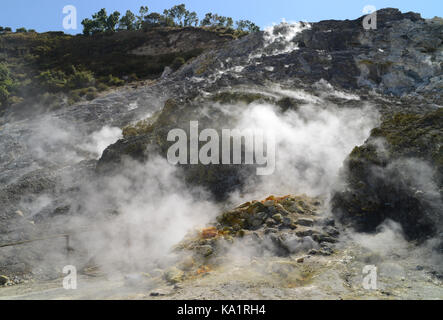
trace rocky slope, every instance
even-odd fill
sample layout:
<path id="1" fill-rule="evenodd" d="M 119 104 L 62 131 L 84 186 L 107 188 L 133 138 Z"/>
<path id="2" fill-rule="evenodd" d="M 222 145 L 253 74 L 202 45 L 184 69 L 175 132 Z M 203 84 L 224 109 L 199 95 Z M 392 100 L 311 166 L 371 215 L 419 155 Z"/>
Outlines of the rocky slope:
<path id="1" fill-rule="evenodd" d="M 417 114 L 397 114 L 387 119 L 377 128 L 373 130 L 370 137 L 363 146 L 356 147 L 350 155 L 345 165 L 345 169 L 343 173 L 346 177 L 347 183 L 345 190 L 334 195 L 333 204 L 334 210 L 345 221 L 350 222 L 360 231 L 372 231 L 386 219 L 390 218 L 401 223 L 409 239 L 422 240 L 439 234 L 442 230 L 442 158 L 443 154 L 441 146 L 443 134 L 442 129 L 442 110 L 438 110 L 421 115 Z"/>
<path id="2" fill-rule="evenodd" d="M 0 244 L 52 234 L 74 233 L 85 226 L 97 228 L 95 235 L 73 236 L 76 252 L 69 257 L 85 270 L 93 264 L 105 269 L 110 264 L 125 272 L 146 270 L 157 286 L 185 281 L 181 291 L 168 297 L 194 298 L 200 284 L 211 291 L 210 298 L 226 297 L 213 286 L 233 270 L 247 270 L 250 262 L 259 267 L 243 280 L 238 274 L 227 285 L 234 299 L 240 296 L 234 292 L 246 287 L 253 297 L 289 298 L 310 297 L 342 298 L 385 297 L 384 291 L 398 298 L 441 297 L 441 256 L 436 250 L 441 232 L 441 133 L 443 22 L 440 18 L 425 20 L 415 13 L 402 13 L 395 9 L 378 10 L 378 30 L 363 30 L 362 19 L 313 23 L 281 24 L 236 40 L 224 41 L 222 46 L 204 52 L 177 70 L 145 85 L 119 89 L 87 103 L 81 103 L 33 118 L 16 121 L 11 116 L 1 119 L 0 161 L 2 166 L 0 196 Z M 171 143 L 165 138 L 171 129 L 181 128 L 189 133 L 189 121 L 199 121 L 200 128 L 243 128 L 247 125 L 276 130 L 278 147 L 276 173 L 269 177 L 256 177 L 254 165 L 181 165 L 173 168 L 163 163 Z M 53 278 L 60 266 L 66 264 L 64 244 L 54 241 L 51 245 L 35 244 L 22 247 L 0 248 L 0 274 L 24 274 Z M 384 289 L 370 293 L 361 290 L 361 269 L 366 264 L 380 264 L 385 269 Z M 137 49 L 134 55 L 163 51 L 166 42 L 185 43 L 186 30 Z M 249 245 L 237 249 L 250 260 L 236 268 L 222 263 L 243 240 Z M 179 259 L 164 254 L 190 230 L 202 224 L 206 227 L 200 235 L 193 234 L 176 248 Z M 234 203 L 263 199 L 269 195 L 300 194 L 305 192 L 311 196 L 274 197 L 249 203 L 230 211 Z M 391 251 L 372 244 L 386 241 L 385 234 L 392 243 Z M 294 287 L 276 293 L 286 278 Z M 116 256 L 105 252 L 132 253 L 130 260 Z M 86 253 L 91 242 L 97 243 L 96 254 Z M 407 240 L 420 240 L 418 248 L 402 239 L 403 231 Z M 372 233 L 364 239 L 352 230 Z M 425 268 L 417 263 L 422 258 L 426 260 Z M 193 277 L 208 274 L 208 280 Z M 258 282 L 259 274 L 268 280 Z"/>

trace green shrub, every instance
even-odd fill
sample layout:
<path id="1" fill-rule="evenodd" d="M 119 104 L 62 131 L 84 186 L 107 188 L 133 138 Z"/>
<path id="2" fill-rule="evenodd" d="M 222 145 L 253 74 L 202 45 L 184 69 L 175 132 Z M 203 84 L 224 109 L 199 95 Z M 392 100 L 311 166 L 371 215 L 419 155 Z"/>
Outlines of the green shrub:
<path id="1" fill-rule="evenodd" d="M 3 86 L 0 86 L 0 105 L 1 105 L 5 104 L 8 100 L 10 94 L 7 89 Z"/>
<path id="2" fill-rule="evenodd" d="M 111 74 L 105 78 L 108 85 L 113 86 L 119 86 L 124 84 L 124 80 L 119 79 L 119 78 L 114 76 Z"/>
<path id="3" fill-rule="evenodd" d="M 123 129 L 123 136 L 126 138 L 151 133 L 153 129 L 152 125 L 150 121 L 146 119 L 147 120 L 142 120 L 133 125 L 129 125 L 124 128 Z"/>
<path id="4" fill-rule="evenodd" d="M 90 101 L 94 99 L 98 96 L 98 93 L 95 91 L 90 91 L 86 94 L 86 98 L 89 102 Z"/>
<path id="5" fill-rule="evenodd" d="M 101 83 L 96 84 L 98 85 L 96 86 L 98 91 L 105 91 L 109 89 L 109 88 L 106 84 L 99 82 Z"/>
<path id="6" fill-rule="evenodd" d="M 75 91 L 74 91 L 70 93 L 68 99 L 68 104 L 72 105 L 73 104 L 82 100 L 80 95 L 79 92 Z"/>
<path id="7" fill-rule="evenodd" d="M 16 88 L 18 84 L 11 78 L 11 74 L 9 69 L 7 65 L 4 63 L 0 63 L 0 103 L 1 105 L 5 105 L 7 103 L 12 91 L 13 92 Z"/>
<path id="8" fill-rule="evenodd" d="M 42 72 L 38 75 L 36 79 L 38 82 L 40 86 L 45 88 L 49 91 L 51 92 L 55 92 L 60 91 L 64 89 L 67 83 L 67 78 L 66 74 L 62 71 L 58 70 L 48 70 L 43 72 Z"/>
<path id="9" fill-rule="evenodd" d="M 95 79 L 93 73 L 90 71 L 78 71 L 74 68 L 73 67 L 74 71 L 73 73 L 70 77 L 68 81 L 69 81 L 69 87 L 72 88 L 86 88 L 94 85 L 95 83 Z"/>

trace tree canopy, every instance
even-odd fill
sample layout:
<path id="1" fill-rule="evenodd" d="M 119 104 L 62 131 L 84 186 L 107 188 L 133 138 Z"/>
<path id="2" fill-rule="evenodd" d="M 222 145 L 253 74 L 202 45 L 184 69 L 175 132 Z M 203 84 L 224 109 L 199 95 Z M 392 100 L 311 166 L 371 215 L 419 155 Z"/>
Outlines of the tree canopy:
<path id="1" fill-rule="evenodd" d="M 108 16 L 105 7 L 98 12 L 94 14 L 91 19 L 86 18 L 81 22 L 84 28 L 83 32 L 85 35 L 89 35 L 104 32 L 116 32 L 116 27 L 119 22 L 120 13 L 117 10 Z"/>
<path id="2" fill-rule="evenodd" d="M 137 16 L 129 10 L 120 18 L 120 14 L 117 10 L 108 16 L 106 9 L 102 9 L 98 12 L 92 15 L 91 19 L 87 18 L 82 21 L 84 35 L 91 35 L 106 32 L 113 32 L 123 30 L 146 30 L 155 27 L 220 27 L 234 29 L 234 22 L 233 18 L 220 15 L 213 13 L 207 13 L 201 22 L 196 12 L 187 10 L 185 4 L 178 4 L 169 9 L 165 9 L 162 14 L 155 12 L 149 12 L 149 6 L 141 6 Z M 244 32 L 255 32 L 261 29 L 252 22 L 248 20 L 240 20 L 235 22 L 235 29 Z"/>

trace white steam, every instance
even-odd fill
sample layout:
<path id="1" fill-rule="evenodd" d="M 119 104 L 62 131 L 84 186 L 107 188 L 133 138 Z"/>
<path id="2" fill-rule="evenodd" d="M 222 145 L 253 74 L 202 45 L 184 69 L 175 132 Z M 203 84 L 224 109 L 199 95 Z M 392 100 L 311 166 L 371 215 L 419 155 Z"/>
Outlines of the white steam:
<path id="1" fill-rule="evenodd" d="M 176 176 L 176 168 L 160 157 L 154 157 L 144 164 L 128 160 L 123 168 L 118 174 L 104 178 L 93 185 L 84 186 L 81 204 L 82 211 L 88 213 L 86 219 L 79 219 L 75 223 L 89 225 L 92 231 L 83 237 L 81 243 L 91 254 L 94 259 L 104 270 L 111 271 L 121 269 L 127 272 L 132 268 L 140 270 L 146 270 L 160 265 L 171 258 L 171 248 L 176 244 L 181 241 L 188 231 L 203 226 L 213 219 L 220 209 L 216 205 L 204 199 L 209 197 L 202 191 L 197 189 L 191 190 Z M 93 216 L 102 218 L 98 224 L 90 226 L 90 220 Z M 108 216 L 113 210 L 117 215 Z"/>
<path id="2" fill-rule="evenodd" d="M 122 131 L 120 128 L 104 126 L 101 130 L 92 133 L 88 140 L 82 147 L 85 150 L 90 152 L 96 156 L 96 158 L 100 158 L 103 152 L 107 147 L 123 137 L 122 135 Z"/>
<path id="3" fill-rule="evenodd" d="M 78 128 L 73 124 L 55 117 L 47 116 L 32 122 L 33 129 L 32 134 L 27 142 L 30 154 L 36 159 L 47 161 L 57 164 L 72 164 L 90 158 L 99 158 L 105 149 L 122 137 L 122 131 L 120 128 L 105 126 L 99 130 L 88 135 L 80 128 Z"/>
<path id="4" fill-rule="evenodd" d="M 271 134 L 275 137 L 276 145 L 276 169 L 273 175 L 262 177 L 259 183 L 251 183 L 244 197 L 261 198 L 274 194 L 300 194 L 305 193 L 313 196 L 329 194 L 338 183 L 338 173 L 345 159 L 356 145 L 360 145 L 366 140 L 372 128 L 376 127 L 379 121 L 379 114 L 374 108 L 368 105 L 364 105 L 360 108 L 340 108 L 322 101 L 317 97 L 311 97 L 306 93 L 292 91 L 292 95 L 306 100 L 321 101 L 325 104 L 306 104 L 301 106 L 296 110 L 289 110 L 282 114 L 273 104 L 259 103 L 254 103 L 246 107 L 232 106 L 232 110 L 242 110 L 237 128 L 262 130 Z M 283 92 L 287 97 L 289 89 Z"/>

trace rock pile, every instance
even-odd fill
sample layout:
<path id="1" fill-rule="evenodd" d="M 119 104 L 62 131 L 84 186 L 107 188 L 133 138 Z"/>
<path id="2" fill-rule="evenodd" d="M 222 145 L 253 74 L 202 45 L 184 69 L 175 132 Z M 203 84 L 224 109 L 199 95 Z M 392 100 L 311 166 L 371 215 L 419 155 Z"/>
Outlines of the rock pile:
<path id="1" fill-rule="evenodd" d="M 339 232 L 333 219 L 322 217 L 323 199 L 289 195 L 282 197 L 271 196 L 262 201 L 254 201 L 245 203 L 232 210 L 223 213 L 216 218 L 217 222 L 213 225 L 188 235 L 175 249 L 179 252 L 190 253 L 177 266 L 174 270 L 168 270 L 165 274 L 165 278 L 172 279 L 171 274 L 178 274 L 177 269 L 184 271 L 188 275 L 199 275 L 209 272 L 212 267 L 224 264 L 228 255 L 238 247 L 242 255 L 261 256 L 267 255 L 284 257 L 301 254 L 320 255 L 328 256 L 334 254 L 334 244 L 338 242 Z M 180 278 L 186 277 L 184 273 L 180 273 Z"/>

